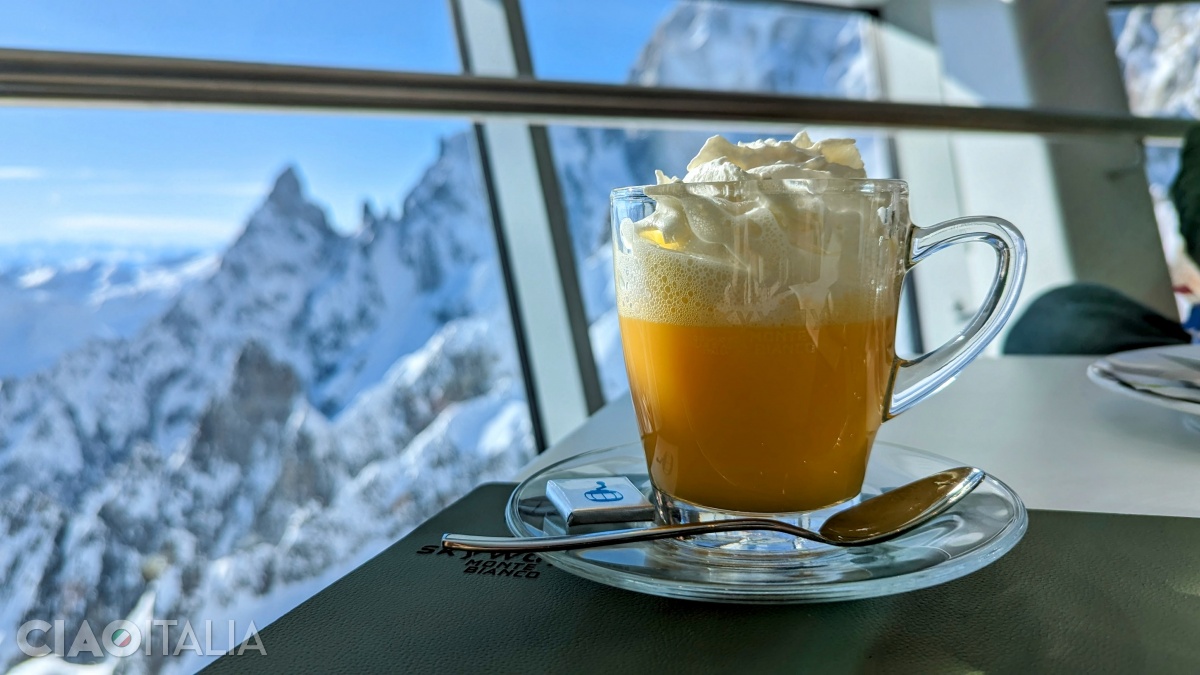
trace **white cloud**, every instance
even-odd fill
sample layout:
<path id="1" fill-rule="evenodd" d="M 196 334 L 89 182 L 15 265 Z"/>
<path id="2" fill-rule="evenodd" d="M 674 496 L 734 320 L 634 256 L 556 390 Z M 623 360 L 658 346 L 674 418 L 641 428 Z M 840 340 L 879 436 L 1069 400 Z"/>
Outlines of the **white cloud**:
<path id="1" fill-rule="evenodd" d="M 42 169 L 37 167 L 23 166 L 0 166 L 0 181 L 9 180 L 34 180 L 42 178 L 46 176 L 46 172 Z"/>
<path id="2" fill-rule="evenodd" d="M 171 180 L 162 182 L 149 182 L 133 181 L 105 183 L 99 182 L 81 187 L 77 192 L 81 194 L 135 196 L 149 195 L 164 196 L 189 196 L 194 195 L 224 197 L 259 197 L 268 194 L 270 185 L 260 182 L 216 182 Z"/>
<path id="3" fill-rule="evenodd" d="M 68 240 L 101 240 L 117 242 L 202 245 L 230 241 L 240 228 L 238 224 L 219 219 L 164 215 L 78 214 L 57 218 L 50 223 L 53 234 Z"/>

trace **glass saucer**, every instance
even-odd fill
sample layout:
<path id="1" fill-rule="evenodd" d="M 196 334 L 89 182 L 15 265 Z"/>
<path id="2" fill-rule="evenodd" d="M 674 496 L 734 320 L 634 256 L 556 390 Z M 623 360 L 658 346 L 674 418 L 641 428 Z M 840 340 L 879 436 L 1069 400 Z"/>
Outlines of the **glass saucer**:
<path id="1" fill-rule="evenodd" d="M 882 544 L 850 549 L 806 544 L 786 552 L 734 550 L 699 546 L 680 540 L 663 540 L 587 550 L 539 554 L 561 569 L 581 577 L 620 588 L 667 597 L 734 603 L 764 604 L 820 602 L 866 598 L 916 590 L 959 578 L 990 564 L 1012 549 L 1025 533 L 1028 515 L 1019 497 L 1003 483 L 990 476 L 953 509 L 900 538 Z M 547 480 L 625 476 L 654 501 L 641 444 L 636 443 L 584 453 L 544 468 L 517 486 L 506 508 L 507 527 L 517 536 L 545 536 L 567 532 L 565 524 L 545 495 Z M 868 498 L 909 482 L 962 464 L 934 454 L 879 441 L 873 449 L 861 498 Z M 830 514 L 858 499 L 811 516 L 807 524 L 815 528 Z M 634 527 L 638 524 L 614 524 L 569 530 L 573 532 Z"/>

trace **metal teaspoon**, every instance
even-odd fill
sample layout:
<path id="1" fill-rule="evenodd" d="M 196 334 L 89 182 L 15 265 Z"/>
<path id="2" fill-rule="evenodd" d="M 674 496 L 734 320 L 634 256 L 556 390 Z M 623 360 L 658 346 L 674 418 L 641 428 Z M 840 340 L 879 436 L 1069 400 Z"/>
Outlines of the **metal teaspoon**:
<path id="1" fill-rule="evenodd" d="M 986 475 L 982 470 L 970 467 L 960 467 L 938 473 L 904 485 L 845 509 L 829 517 L 816 532 L 788 523 L 768 518 L 745 518 L 616 530 L 596 533 L 534 537 L 490 537 L 447 533 L 442 536 L 442 545 L 450 549 L 489 552 L 541 552 L 573 550 L 711 533 L 737 531 L 776 531 L 813 541 L 841 547 L 857 547 L 884 542 L 908 532 L 952 507 L 982 482 Z"/>

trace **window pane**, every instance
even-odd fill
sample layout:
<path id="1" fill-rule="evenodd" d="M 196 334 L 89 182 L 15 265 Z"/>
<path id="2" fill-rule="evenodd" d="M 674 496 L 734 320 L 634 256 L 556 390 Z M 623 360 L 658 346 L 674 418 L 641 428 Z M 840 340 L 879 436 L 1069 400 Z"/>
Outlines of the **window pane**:
<path id="1" fill-rule="evenodd" d="M 211 0 L 200 3 L 129 0 L 113 3 L 84 0 L 48 0 L 36 2 L 0 2 L 0 47 L 112 53 L 423 71 L 458 72 L 460 68 L 447 3 L 415 0 L 292 3 L 275 0 Z"/>
<path id="2" fill-rule="evenodd" d="M 770 92 L 858 99 L 879 98 L 879 77 L 868 37 L 869 15 L 855 11 L 817 8 L 785 2 L 626 0 L 602 3 L 566 3 L 553 0 L 526 0 L 522 3 L 536 75 L 540 78 L 692 88 Z"/>
<path id="3" fill-rule="evenodd" d="M 1200 118 L 1200 99 L 1196 82 L 1196 66 L 1200 59 L 1200 3 L 1170 3 L 1109 10 L 1132 114 L 1151 117 Z M 1145 146 L 1145 167 L 1168 265 L 1176 288 L 1189 290 L 1177 296 L 1181 313 L 1185 316 L 1200 290 L 1200 276 L 1195 261 L 1188 254 L 1180 232 L 1178 214 L 1169 197 L 1169 189 L 1179 170 L 1179 144 L 1151 140 Z"/>
<path id="4" fill-rule="evenodd" d="M 213 648 L 225 649 L 230 619 L 240 642 L 252 619 L 259 629 L 482 481 L 508 478 L 533 455 L 530 424 L 473 137 L 466 121 L 173 111 L 0 110 L 0 219 L 0 383 L 0 598 L 0 633 L 12 636 L 25 620 L 64 621 L 68 646 L 85 618 L 95 632 L 117 619 L 178 620 L 167 637 L 170 652 L 182 641 L 182 622 L 214 621 Z M 24 658 L 13 639 L 0 642 L 0 667 L 11 667 Z M 168 664 L 157 641 L 142 665 L 154 672 Z M 189 673 L 201 663 L 185 648 L 174 670 Z"/>

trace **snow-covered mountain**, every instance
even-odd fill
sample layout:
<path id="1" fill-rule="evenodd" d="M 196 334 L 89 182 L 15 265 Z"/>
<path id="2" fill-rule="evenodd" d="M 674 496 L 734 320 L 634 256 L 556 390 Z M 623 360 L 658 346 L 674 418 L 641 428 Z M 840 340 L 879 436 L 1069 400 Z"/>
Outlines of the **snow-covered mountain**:
<path id="1" fill-rule="evenodd" d="M 469 133 L 445 138 L 438 158 L 408 195 L 398 217 L 365 211 L 358 232 L 339 235 L 305 193 L 297 170 L 285 170 L 237 240 L 217 257 L 180 266 L 107 273 L 101 265 L 81 272 L 73 292 L 41 297 L 70 276 L 69 270 L 29 269 L 0 278 L 3 299 L 24 320 L 38 297 L 92 310 L 118 298 L 143 301 L 143 314 L 96 327 L 76 321 L 67 342 L 45 345 L 61 355 L 0 380 L 0 616 L 0 631 L 9 635 L 28 618 L 65 619 L 69 636 L 84 618 L 96 626 L 143 611 L 154 617 L 198 621 L 253 617 L 260 627 L 369 556 L 478 482 L 510 476 L 532 453 L 531 433 L 487 208 Z M 797 8 L 686 2 L 668 15 L 630 72 L 631 82 L 870 97 L 876 90 L 858 19 Z M 613 305 L 607 198 L 612 187 L 650 182 L 655 167 L 679 172 L 707 133 L 555 128 L 550 132 L 606 390 L 613 396 L 626 386 Z M 119 664 L 127 672 L 191 669 L 198 664 L 130 656 Z M 862 135 L 870 171 L 883 174 L 885 145 Z M 24 659 L 10 639 L 0 641 L 0 667 Z"/>
<path id="2" fill-rule="evenodd" d="M 1121 63 L 1131 112 L 1140 116 L 1200 119 L 1200 7 L 1193 4 L 1165 4 L 1112 10 L 1118 57 Z M 1150 183 L 1165 192 L 1178 170 L 1178 148 L 1151 144 L 1147 149 L 1147 176 Z"/>
<path id="3" fill-rule="evenodd" d="M 378 549 L 480 481 L 509 475 L 531 455 L 531 433 L 493 250 L 494 242 L 469 137 L 465 133 L 446 139 L 439 158 L 411 192 L 400 218 L 366 217 L 354 236 L 339 236 L 303 193 L 297 172 L 287 169 L 240 236 L 208 271 L 182 287 L 167 308 L 132 336 L 93 340 L 65 354 L 54 366 L 23 378 L 4 379 L 0 393 L 0 530 L 7 533 L 0 557 L 0 625 L 6 633 L 30 617 L 66 618 L 68 635 L 84 619 L 101 626 L 126 614 L 150 592 L 154 617 L 253 617 L 263 623 L 288 607 L 275 604 L 282 595 L 301 600 L 315 582 Z M 20 659 L 13 640 L 0 642 L 1 663 Z"/>
<path id="4" fill-rule="evenodd" d="M 768 4 L 737 5 L 726 2 L 681 2 L 665 17 L 631 69 L 630 82 L 641 85 L 784 93 L 870 100 L 879 96 L 879 80 L 865 38 L 866 16 L 841 10 Z"/>
<path id="5" fill-rule="evenodd" d="M 1137 115 L 1200 118 L 1200 8 L 1190 3 L 1139 6 L 1116 14 L 1117 52 L 1123 67 L 1131 111 Z"/>

